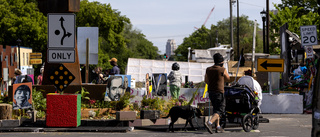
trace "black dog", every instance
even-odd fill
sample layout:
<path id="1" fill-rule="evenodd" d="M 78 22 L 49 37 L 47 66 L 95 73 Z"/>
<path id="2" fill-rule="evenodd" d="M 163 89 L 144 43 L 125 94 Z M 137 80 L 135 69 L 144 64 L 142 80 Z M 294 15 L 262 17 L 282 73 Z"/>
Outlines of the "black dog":
<path id="1" fill-rule="evenodd" d="M 175 132 L 174 131 L 173 126 L 176 121 L 177 121 L 179 117 L 185 119 L 186 119 L 186 123 L 184 127 L 184 130 L 186 130 L 186 127 L 189 122 L 191 126 L 194 130 L 195 129 L 192 123 L 192 118 L 196 117 L 200 118 L 201 114 L 201 113 L 200 109 L 190 106 L 175 106 L 170 109 L 168 116 L 164 117 L 165 118 L 171 117 L 171 123 L 169 125 L 169 131 Z"/>

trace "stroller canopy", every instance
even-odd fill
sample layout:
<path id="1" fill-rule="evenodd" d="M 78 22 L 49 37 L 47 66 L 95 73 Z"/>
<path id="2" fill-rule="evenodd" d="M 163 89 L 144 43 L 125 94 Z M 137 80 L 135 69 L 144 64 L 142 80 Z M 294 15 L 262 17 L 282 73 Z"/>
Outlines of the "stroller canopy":
<path id="1" fill-rule="evenodd" d="M 261 105 L 262 95 L 262 90 L 260 84 L 254 79 L 250 76 L 242 76 L 238 81 L 237 83 L 241 85 L 246 85 L 253 90 L 258 93 L 259 101 L 259 106 Z"/>

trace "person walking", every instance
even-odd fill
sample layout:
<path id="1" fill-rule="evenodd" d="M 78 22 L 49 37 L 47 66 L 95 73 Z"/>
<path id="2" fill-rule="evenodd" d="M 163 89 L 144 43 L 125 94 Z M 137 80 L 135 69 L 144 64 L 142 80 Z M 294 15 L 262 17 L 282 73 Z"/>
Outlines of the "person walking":
<path id="1" fill-rule="evenodd" d="M 171 97 L 174 99 L 179 99 L 180 94 L 180 90 L 182 79 L 181 72 L 180 74 L 179 69 L 180 67 L 178 63 L 173 63 L 172 66 L 172 71 L 170 73 L 168 77 L 170 84 L 170 89 Z"/>
<path id="2" fill-rule="evenodd" d="M 117 64 L 117 59 L 115 58 L 111 58 L 109 61 L 110 63 L 113 67 L 110 72 L 110 75 L 120 74 L 120 70 Z"/>
<path id="3" fill-rule="evenodd" d="M 40 75 L 38 75 L 37 80 L 37 85 L 42 85 L 43 77 L 44 68 L 41 68 L 40 71 Z"/>
<path id="4" fill-rule="evenodd" d="M 205 82 L 208 86 L 208 88 L 209 98 L 212 104 L 213 108 L 213 113 L 214 113 L 210 120 L 204 123 L 209 133 L 213 134 L 212 125 L 215 121 L 216 125 L 216 131 L 224 132 L 224 129 L 220 126 L 219 122 L 220 118 L 224 112 L 226 104 L 224 94 L 224 87 L 225 81 L 229 81 L 231 79 L 230 78 L 226 70 L 223 66 L 224 59 L 222 55 L 220 53 L 216 53 L 213 57 L 214 61 L 215 64 L 212 66 L 207 68 L 206 71 L 205 78 Z"/>

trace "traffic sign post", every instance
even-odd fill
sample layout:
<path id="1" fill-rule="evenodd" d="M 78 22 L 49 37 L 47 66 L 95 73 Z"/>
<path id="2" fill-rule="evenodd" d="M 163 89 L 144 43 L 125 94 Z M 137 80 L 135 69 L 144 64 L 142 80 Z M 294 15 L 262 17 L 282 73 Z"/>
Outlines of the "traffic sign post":
<path id="1" fill-rule="evenodd" d="M 58 68 L 53 71 L 53 73 L 49 75 L 49 78 L 52 83 L 53 83 L 57 90 L 61 91 L 62 93 L 63 91 L 75 78 L 75 77 L 62 63 Z"/>
<path id="2" fill-rule="evenodd" d="M 260 72 L 283 72 L 284 70 L 284 59 L 276 59 L 262 58 L 258 58 L 257 63 L 258 65 L 257 66 L 258 68 L 256 69 Z"/>
<path id="3" fill-rule="evenodd" d="M 48 62 L 51 63 L 71 63 L 75 62 L 75 50 L 71 49 L 72 50 L 64 50 L 58 49 L 60 50 L 54 49 L 49 49 L 47 53 L 48 53 Z"/>
<path id="4" fill-rule="evenodd" d="M 31 53 L 29 54 L 30 56 L 30 64 L 42 64 L 42 53 Z"/>
<path id="5" fill-rule="evenodd" d="M 316 25 L 311 25 L 309 26 L 300 26 L 301 38 L 301 43 L 302 47 L 310 45 L 316 45 L 318 44 L 317 35 L 317 30 Z"/>
<path id="6" fill-rule="evenodd" d="M 30 59 L 30 64 L 42 64 L 42 59 Z"/>
<path id="7" fill-rule="evenodd" d="M 30 53 L 30 59 L 41 59 L 42 57 L 42 53 Z"/>
<path id="8" fill-rule="evenodd" d="M 63 14 L 58 13 L 60 14 L 48 14 L 48 53 L 47 51 L 48 56 L 47 57 L 48 63 L 74 63 L 75 61 L 75 14 L 71 13 L 71 14 L 67 13 Z"/>
<path id="9" fill-rule="evenodd" d="M 48 48 L 75 48 L 75 14 L 71 13 L 72 14 L 67 13 L 63 14 L 64 13 L 61 13 L 57 14 L 48 14 Z"/>
<path id="10" fill-rule="evenodd" d="M 305 46 L 306 58 L 314 58 L 313 51 L 313 46 Z"/>

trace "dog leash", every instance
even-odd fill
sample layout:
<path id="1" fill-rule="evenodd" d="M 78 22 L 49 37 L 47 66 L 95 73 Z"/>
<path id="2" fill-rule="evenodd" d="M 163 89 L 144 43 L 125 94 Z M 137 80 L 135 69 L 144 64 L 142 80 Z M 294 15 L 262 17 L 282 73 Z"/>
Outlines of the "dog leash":
<path id="1" fill-rule="evenodd" d="M 194 112 L 194 118 L 197 125 L 199 129 L 201 128 L 198 123 L 196 114 L 195 113 L 195 109 Z M 191 122 L 192 122 L 192 121 L 191 120 Z"/>

